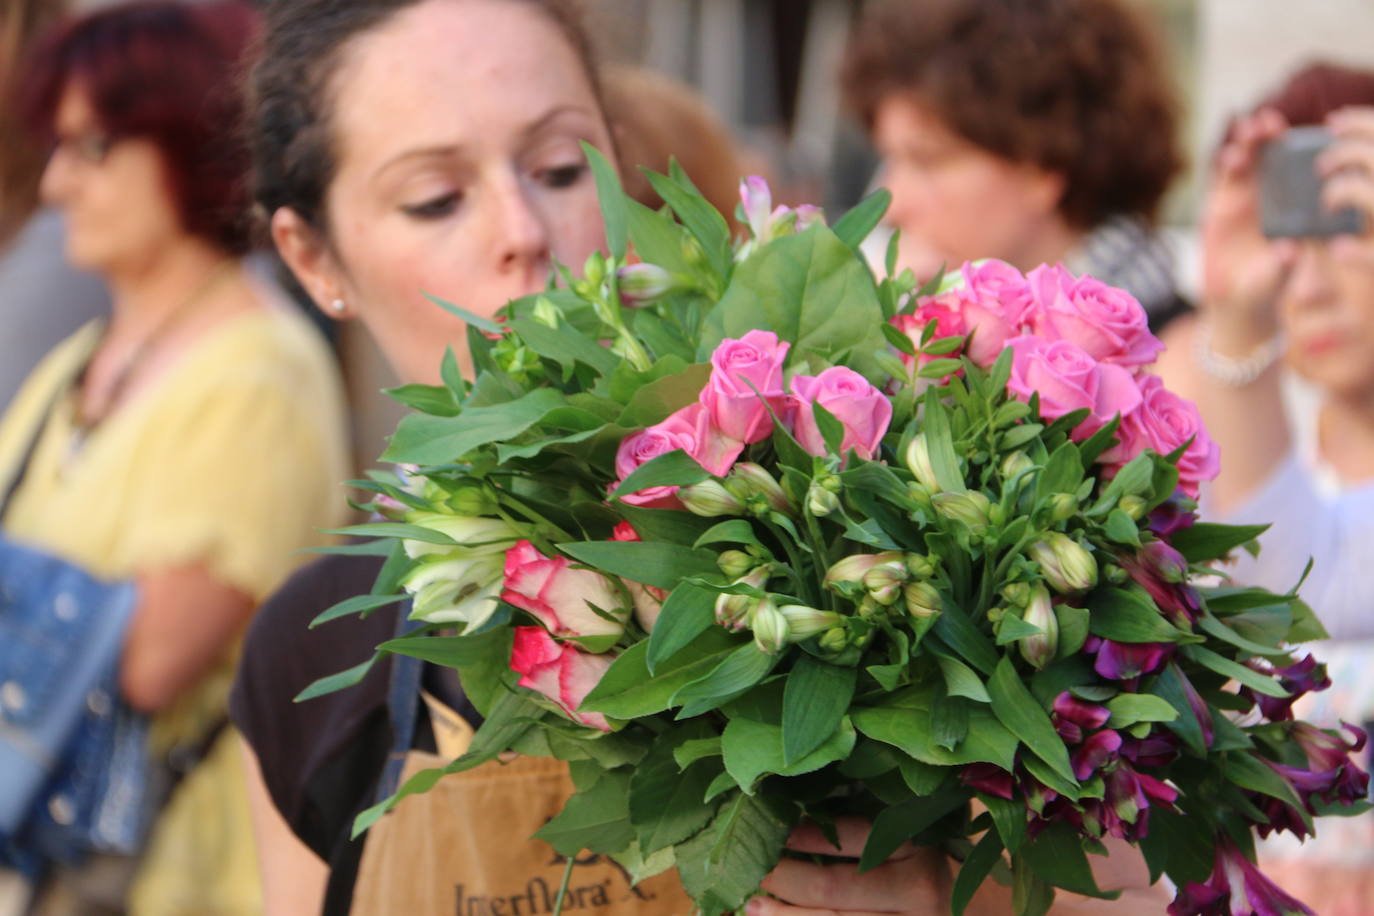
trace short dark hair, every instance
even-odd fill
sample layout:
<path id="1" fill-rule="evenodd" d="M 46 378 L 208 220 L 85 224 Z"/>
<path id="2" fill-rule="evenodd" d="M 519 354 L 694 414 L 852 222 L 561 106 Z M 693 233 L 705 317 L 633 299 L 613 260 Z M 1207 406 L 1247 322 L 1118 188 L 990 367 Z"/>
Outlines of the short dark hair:
<path id="1" fill-rule="evenodd" d="M 881 101 L 898 95 L 921 102 L 966 140 L 1006 160 L 1031 164 L 1064 176 L 1066 188 L 1058 210 L 1073 227 L 1087 230 L 1116 214 L 1137 214 L 1153 220 L 1169 184 L 1184 164 L 1177 133 L 1178 107 L 1154 34 L 1135 13 L 1116 0 L 895 0 L 874 5 L 856 28 L 843 68 L 842 81 L 848 102 L 869 129 Z"/>
<path id="2" fill-rule="evenodd" d="M 87 90 L 100 125 L 116 137 L 140 136 L 154 141 L 166 161 L 171 193 L 187 230 L 234 254 L 249 249 L 248 190 L 248 154 L 241 140 L 242 100 L 239 81 L 247 55 L 260 30 L 260 16 L 250 4 L 235 0 L 198 4 L 151 0 L 108 8 L 62 23 L 41 42 L 23 77 L 20 105 L 24 122 L 38 137 L 52 138 L 57 105 L 68 86 L 79 84 Z"/>
<path id="3" fill-rule="evenodd" d="M 356 37 L 378 28 L 399 12 L 424 0 L 272 0 L 268 7 L 264 46 L 250 80 L 250 141 L 253 155 L 254 197 L 267 216 L 283 206 L 293 209 L 306 223 L 322 231 L 328 229 L 324 203 L 337 166 L 331 132 L 329 87 L 344 48 Z M 589 39 L 582 25 L 580 8 L 574 0 L 511 0 L 529 4 L 547 15 L 565 36 L 585 70 L 600 103 L 600 90 Z"/>

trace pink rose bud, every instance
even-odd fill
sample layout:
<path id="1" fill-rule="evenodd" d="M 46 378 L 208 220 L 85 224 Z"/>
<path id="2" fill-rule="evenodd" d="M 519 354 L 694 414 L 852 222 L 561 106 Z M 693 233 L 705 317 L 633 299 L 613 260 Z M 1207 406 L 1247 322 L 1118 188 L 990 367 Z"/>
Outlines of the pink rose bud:
<path id="1" fill-rule="evenodd" d="M 1077 279 L 1061 265 L 1049 266 L 1043 265 L 1031 272 L 1028 278 L 1035 305 L 1028 315 L 1030 327 L 1035 334 L 1049 341 L 1063 340 L 1071 342 L 1097 360 L 1133 369 L 1153 363 L 1163 346 L 1149 330 L 1145 309 L 1128 292 L 1107 285 L 1087 275 Z"/>
<path id="2" fill-rule="evenodd" d="M 1091 414 L 1072 431 L 1074 440 L 1086 439 L 1117 415 L 1126 417 L 1141 404 L 1142 396 L 1136 380 L 1128 370 L 1114 364 L 1101 363 L 1069 341 L 1048 342 L 1035 336 L 1023 336 L 1008 342 L 1013 352 L 1011 375 L 1007 385 L 1009 393 L 1020 400 L 1028 402 L 1033 394 L 1039 393 L 1040 415 L 1049 421 L 1086 407 Z"/>
<path id="3" fill-rule="evenodd" d="M 603 575 L 588 569 L 573 568 L 572 560 L 563 556 L 545 557 L 528 540 L 521 540 L 506 553 L 503 600 L 534 615 L 550 632 L 563 637 L 618 636 L 622 631 L 628 610 L 610 580 Z"/>
<path id="4" fill-rule="evenodd" d="M 864 459 L 870 459 L 878 452 L 892 416 L 892 404 L 885 395 L 854 370 L 841 366 L 825 369 L 819 376 L 798 376 L 792 379 L 791 411 L 794 437 L 808 454 L 823 457 L 829 453 L 824 438 L 816 422 L 812 404 L 818 404 L 832 414 L 842 425 L 843 431 L 839 457 L 845 457 L 851 449 Z"/>
<path id="5" fill-rule="evenodd" d="M 603 714 L 591 712 L 578 712 L 580 705 L 610 667 L 613 659 L 608 656 L 581 652 L 573 646 L 556 641 L 542 627 L 515 627 L 510 668 L 521 676 L 518 685 L 535 691 L 551 701 L 564 715 L 578 723 L 607 732 L 612 729 Z"/>
<path id="6" fill-rule="evenodd" d="M 771 435 L 773 425 L 769 407 L 778 412 L 784 407 L 783 366 L 790 344 L 781 341 L 771 332 L 754 330 L 740 338 L 723 340 L 712 354 L 712 374 L 699 399 L 709 418 L 712 430 L 719 436 L 748 444 L 760 441 Z"/>

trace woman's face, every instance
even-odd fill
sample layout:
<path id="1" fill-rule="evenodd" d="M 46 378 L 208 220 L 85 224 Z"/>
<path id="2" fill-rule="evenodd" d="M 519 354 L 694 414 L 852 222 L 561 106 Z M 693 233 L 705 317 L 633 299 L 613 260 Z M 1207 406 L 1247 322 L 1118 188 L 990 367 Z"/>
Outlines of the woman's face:
<path id="1" fill-rule="evenodd" d="M 604 240 L 595 185 L 579 145 L 582 140 L 609 150 L 607 130 L 597 100 L 578 57 L 558 27 L 529 5 L 497 0 L 432 0 L 404 9 L 382 27 L 353 41 L 341 59 L 332 87 L 332 133 L 338 168 L 326 198 L 331 245 L 326 281 L 336 290 L 311 288 L 323 305 L 333 293 L 362 318 L 404 380 L 435 382 L 446 344 L 463 354 L 463 323 L 426 299 L 429 293 L 486 317 L 509 300 L 544 288 L 553 260 L 577 268 Z"/>
<path id="2" fill-rule="evenodd" d="M 78 84 L 71 84 L 62 93 L 53 122 L 56 144 L 42 177 L 41 192 L 45 201 L 65 212 L 67 257 L 75 266 L 108 274 L 140 272 L 185 231 L 169 189 L 164 158 L 154 142 L 140 137 L 112 138 L 101 126 L 86 91 Z"/>
<path id="3" fill-rule="evenodd" d="M 1366 399 L 1374 392 L 1374 240 L 1340 236 L 1332 241 L 1305 240 L 1300 242 L 1296 260 L 1280 297 L 1280 315 L 1288 345 L 1287 359 L 1292 369 L 1333 395 Z"/>
<path id="4" fill-rule="evenodd" d="M 1012 163 L 965 140 L 921 103 L 905 95 L 889 95 L 878 104 L 874 120 L 873 140 L 884 161 L 882 184 L 894 195 L 886 220 L 901 232 L 899 262 L 925 280 L 943 265 L 951 269 L 968 260 L 995 257 L 1027 270 L 1040 262 L 1025 263 L 1039 252 L 1045 226 L 1057 216 L 1062 180 L 1033 166 Z"/>

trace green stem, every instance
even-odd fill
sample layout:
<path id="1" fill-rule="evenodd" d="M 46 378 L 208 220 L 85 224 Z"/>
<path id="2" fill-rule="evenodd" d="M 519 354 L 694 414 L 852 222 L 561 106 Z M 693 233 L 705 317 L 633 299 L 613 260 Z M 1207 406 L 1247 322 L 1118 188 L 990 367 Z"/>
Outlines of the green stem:
<path id="1" fill-rule="evenodd" d="M 816 597 L 813 584 L 804 574 L 805 567 L 802 563 L 802 558 L 787 533 L 764 516 L 759 518 L 782 545 L 788 556 L 789 563 L 795 574 L 796 583 L 804 588 L 806 593 L 803 597 L 811 607 L 816 606 Z"/>
<path id="2" fill-rule="evenodd" d="M 576 863 L 575 856 L 569 856 L 557 895 L 555 901 L 552 916 L 560 916 L 573 869 Z"/>

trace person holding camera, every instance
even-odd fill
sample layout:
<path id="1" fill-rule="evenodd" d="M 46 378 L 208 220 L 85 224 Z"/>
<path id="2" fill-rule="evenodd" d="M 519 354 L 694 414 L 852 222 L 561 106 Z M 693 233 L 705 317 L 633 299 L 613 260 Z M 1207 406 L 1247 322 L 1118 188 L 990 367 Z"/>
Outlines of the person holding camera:
<path id="1" fill-rule="evenodd" d="M 1172 390 L 1194 400 L 1225 459 L 1225 471 L 1202 498 L 1231 523 L 1274 523 L 1260 538 L 1260 556 L 1243 554 L 1226 571 L 1239 583 L 1286 591 L 1303 582 L 1300 593 L 1322 620 L 1332 639 L 1312 647 L 1334 686 L 1304 698 L 1303 716 L 1328 727 L 1374 720 L 1374 581 L 1366 572 L 1374 534 L 1374 73 L 1320 65 L 1304 69 L 1252 113 L 1235 120 L 1217 155 L 1202 222 L 1204 272 L 1199 314 L 1170 328 L 1159 370 Z M 1268 842 L 1269 873 L 1322 914 L 1367 914 L 1374 886 L 1374 814 L 1325 825 L 1317 839 L 1303 845 Z"/>

